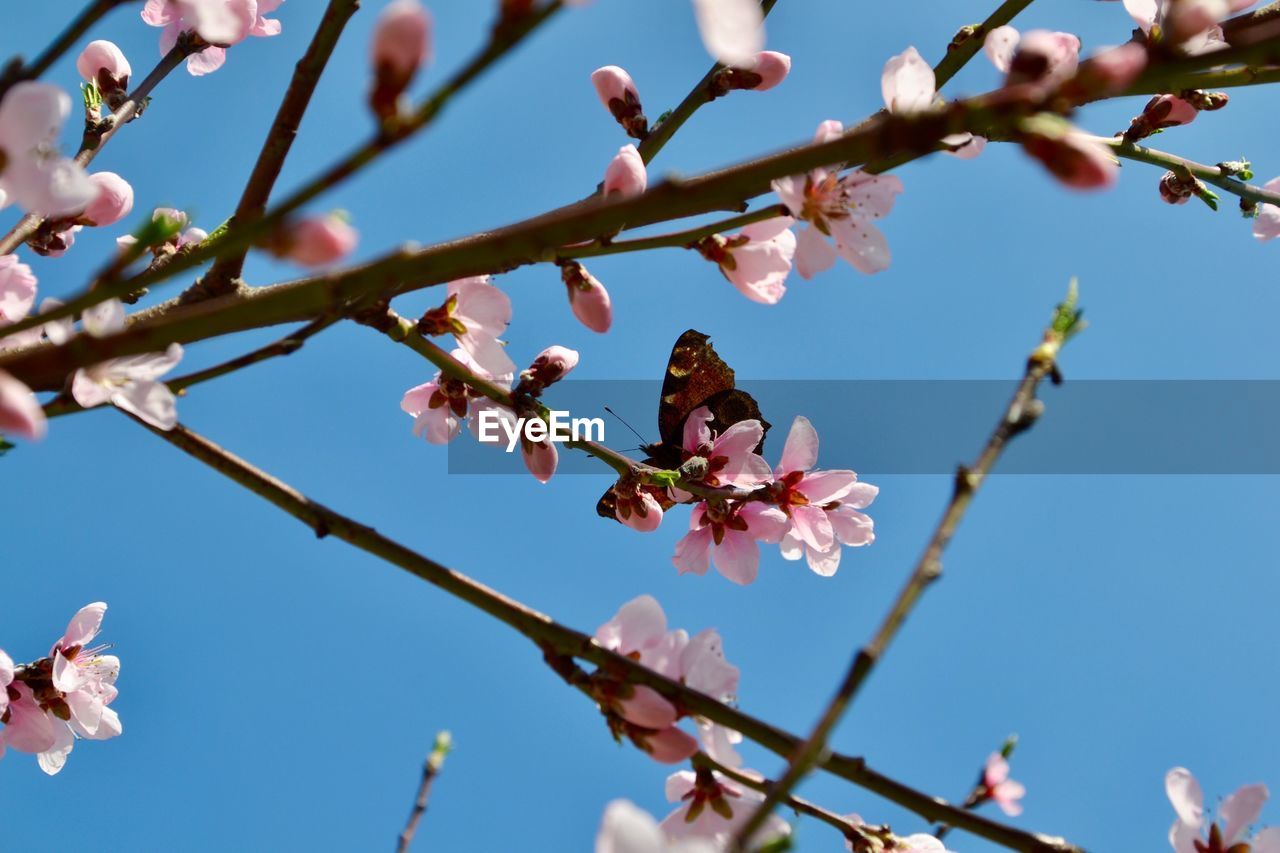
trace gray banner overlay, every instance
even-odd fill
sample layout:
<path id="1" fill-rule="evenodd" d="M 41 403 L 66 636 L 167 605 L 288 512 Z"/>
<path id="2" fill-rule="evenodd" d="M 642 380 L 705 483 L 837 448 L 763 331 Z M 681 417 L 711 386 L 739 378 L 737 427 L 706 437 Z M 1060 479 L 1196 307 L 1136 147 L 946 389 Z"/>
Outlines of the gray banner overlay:
<path id="1" fill-rule="evenodd" d="M 1280 380 L 1071 380 L 1060 386 L 1045 385 L 1040 395 L 1047 409 L 1031 432 L 1014 440 L 996 472 L 1008 474 L 1280 474 Z M 958 462 L 975 457 L 1017 385 L 1013 380 L 762 380 L 737 383 L 757 399 L 771 426 L 764 449 L 765 458 L 775 465 L 794 416 L 804 414 L 814 425 L 821 439 L 820 468 L 852 468 L 862 475 L 951 473 Z M 544 403 L 575 418 L 604 418 L 606 445 L 628 454 L 641 443 L 623 424 L 603 410 L 606 405 L 629 422 L 649 441 L 658 441 L 656 414 L 661 382 L 645 380 L 567 380 L 549 388 Z M 507 454 L 501 446 L 481 445 L 465 430 L 449 447 L 449 472 L 456 474 L 511 474 L 525 471 L 519 452 Z M 608 467 L 582 453 L 561 447 L 558 474 L 608 474 Z"/>

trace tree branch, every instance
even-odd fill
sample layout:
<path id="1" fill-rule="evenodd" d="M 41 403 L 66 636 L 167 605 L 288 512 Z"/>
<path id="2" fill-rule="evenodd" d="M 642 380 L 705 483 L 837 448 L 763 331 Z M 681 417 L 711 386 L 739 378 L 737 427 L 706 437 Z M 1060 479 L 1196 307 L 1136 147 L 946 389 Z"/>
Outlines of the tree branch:
<path id="1" fill-rule="evenodd" d="M 942 556 L 976 494 L 1011 439 L 1032 426 L 1043 407 L 1036 398 L 1037 389 L 1047 376 L 1057 377 L 1056 357 L 1060 346 L 1080 327 L 1075 302 L 1074 281 L 1068 299 L 1058 308 L 1043 342 L 1028 359 L 1023 379 L 974 464 L 958 470 L 951 499 L 915 568 L 875 634 L 854 656 L 836 692 L 803 745 L 792 754 L 785 774 L 767 790 L 764 800 L 748 821 L 740 825 L 735 835 L 735 849 L 744 849 L 745 842 L 757 832 L 777 804 L 784 800 L 827 750 L 829 737 L 929 585 L 942 575 Z"/>
<path id="2" fill-rule="evenodd" d="M 982 49 L 986 36 L 993 30 L 1009 23 L 1018 14 L 1031 4 L 1034 0 L 1005 0 L 982 24 L 965 26 L 960 30 L 948 45 L 946 54 L 934 68 L 935 82 L 936 88 L 940 90 L 948 82 Z"/>
<path id="3" fill-rule="evenodd" d="M 232 218 L 228 222 L 228 226 L 261 216 L 265 211 L 270 194 L 280 174 L 320 78 L 347 23 L 359 8 L 360 0 L 330 0 L 303 57 L 298 61 L 293 75 Z M 242 249 L 219 258 L 201 281 L 204 292 L 211 295 L 227 292 L 241 275 L 247 249 Z"/>
<path id="4" fill-rule="evenodd" d="M 452 739 L 449 731 L 442 731 L 437 734 L 431 751 L 424 763 L 421 780 L 415 802 L 404 829 L 399 835 L 397 847 L 398 853 L 405 853 L 409 850 L 426 809 L 432 784 L 441 771 L 446 757 L 452 749 Z"/>
<path id="5" fill-rule="evenodd" d="M 41 76 L 95 24 L 115 8 L 133 0 L 94 0 L 80 12 L 42 53 L 28 65 L 22 65 L 20 58 L 16 57 L 8 63 L 5 72 L 0 75 L 0 100 L 12 85 L 22 81 L 35 79 Z"/>

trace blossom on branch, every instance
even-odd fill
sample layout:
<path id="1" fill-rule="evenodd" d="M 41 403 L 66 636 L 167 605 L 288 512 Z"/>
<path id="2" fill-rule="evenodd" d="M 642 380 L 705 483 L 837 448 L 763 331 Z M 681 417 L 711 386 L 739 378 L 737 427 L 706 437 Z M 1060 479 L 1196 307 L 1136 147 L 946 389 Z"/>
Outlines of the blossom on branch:
<path id="1" fill-rule="evenodd" d="M 1169 841 L 1176 853 L 1217 853 L 1221 851 L 1249 850 L 1253 853 L 1280 853 L 1280 827 L 1265 828 L 1251 837 L 1247 835 L 1249 826 L 1257 821 L 1269 792 L 1264 784 L 1244 785 L 1223 800 L 1218 808 L 1219 823 L 1206 820 L 1203 793 L 1198 782 L 1189 770 L 1176 766 L 1165 775 L 1166 793 L 1178 817 L 1169 832 Z"/>
<path id="2" fill-rule="evenodd" d="M 352 227 L 343 211 L 333 211 L 323 216 L 307 217 L 293 222 L 281 229 L 273 236 L 269 248 L 277 256 L 303 266 L 314 267 L 333 263 L 349 255 L 356 247 L 359 237 L 358 232 Z"/>
<path id="3" fill-rule="evenodd" d="M 782 216 L 745 226 L 741 231 L 728 237 L 718 234 L 700 240 L 695 247 L 703 257 L 717 264 L 724 277 L 748 299 L 764 304 L 776 304 L 786 292 L 785 281 L 791 271 L 796 250 L 796 236 L 789 228 L 795 221 L 789 217 Z"/>
<path id="4" fill-rule="evenodd" d="M 57 137 L 71 110 L 71 99 L 63 90 L 51 84 L 29 81 L 12 86 L 0 101 L 0 208 L 13 202 L 29 213 L 47 217 L 63 216 L 81 211 L 95 198 L 97 191 L 82 167 L 72 159 L 61 156 L 56 149 Z"/>
<path id="5" fill-rule="evenodd" d="M 1021 814 L 1023 809 L 1020 800 L 1024 797 L 1026 790 L 1022 784 L 1009 778 L 1010 767 L 1008 761 L 1002 754 L 997 752 L 990 755 L 983 769 L 983 797 L 995 802 L 1005 814 L 1012 817 Z"/>
<path id="6" fill-rule="evenodd" d="M 77 70 L 86 81 L 95 85 L 113 109 L 120 105 L 126 96 L 132 71 L 130 64 L 121 49 L 112 42 L 105 40 L 96 40 L 89 43 L 78 56 L 76 63 Z"/>
<path id="7" fill-rule="evenodd" d="M 1040 83 L 1046 85 L 1056 85 L 1073 76 L 1077 69 L 1081 44 L 1078 37 L 1069 33 L 1044 30 L 1033 30 L 1023 34 L 1009 24 L 991 30 L 984 42 L 984 53 L 996 68 L 1007 76 L 1004 84 Z"/>
<path id="8" fill-rule="evenodd" d="M 107 605 L 97 601 L 77 611 L 61 638 L 54 644 L 46 658 L 15 668 L 7 655 L 0 651 L 0 686 L 6 694 L 0 706 L 0 720 L 5 726 L 0 732 L 0 756 L 5 746 L 37 755 L 39 765 L 49 776 L 58 773 L 62 768 L 77 739 L 105 740 L 123 733 L 119 716 L 109 706 L 119 693 L 115 685 L 121 667 L 118 656 L 103 654 L 107 645 L 90 646 L 98 634 Z"/>
<path id="9" fill-rule="evenodd" d="M 503 377 L 509 384 L 517 368 L 498 336 L 504 332 L 512 319 L 512 307 L 509 297 L 493 283 L 489 275 L 480 275 L 452 281 L 447 285 L 447 298 L 442 305 L 424 313 L 416 328 L 424 335 L 431 336 L 451 334 L 487 377 Z"/>
<path id="10" fill-rule="evenodd" d="M 717 850 L 725 850 L 737 831 L 765 798 L 763 794 L 715 771 L 700 768 L 695 771 L 679 771 L 668 777 L 665 788 L 667 800 L 680 805 L 663 819 L 660 825 L 668 838 L 689 840 L 700 839 L 711 840 Z M 777 814 L 771 814 L 760 829 L 748 841 L 744 849 L 753 851 L 791 834 L 791 826 Z M 752 771 L 738 771 L 761 778 Z"/>
<path id="11" fill-rule="evenodd" d="M 634 145 L 623 146 L 607 166 L 604 177 L 602 191 L 606 198 L 614 196 L 626 198 L 638 195 L 645 191 L 647 184 L 647 173 L 644 161 Z"/>
<path id="12" fill-rule="evenodd" d="M 591 75 L 591 81 L 601 102 L 629 136 L 642 140 L 648 133 L 648 120 L 644 114 L 638 91 L 630 75 L 623 69 L 617 66 L 611 65 L 596 69 Z"/>
<path id="13" fill-rule="evenodd" d="M 194 76 L 201 76 L 215 71 L 225 63 L 227 49 L 251 36 L 266 37 L 278 35 L 281 31 L 280 21 L 264 17 L 276 10 L 285 0 L 148 0 L 141 14 L 144 23 L 163 28 L 159 43 L 160 55 L 167 54 L 184 34 L 198 39 L 198 44 L 205 45 L 186 59 L 188 72 Z"/>
<path id="14" fill-rule="evenodd" d="M 573 314 L 587 328 L 602 334 L 607 332 L 611 326 L 613 316 L 610 296 L 603 284 L 597 279 L 581 264 L 575 261 L 561 262 L 561 275 L 567 289 L 568 296 Z"/>
<path id="15" fill-rule="evenodd" d="M 840 176 L 838 168 L 818 168 L 805 175 L 781 178 L 773 181 L 772 187 L 793 216 L 810 224 L 798 234 L 795 261 L 796 272 L 807 279 L 831 267 L 839 255 L 860 271 L 869 274 L 885 270 L 890 264 L 890 251 L 884 236 L 872 223 L 890 213 L 896 196 L 904 190 L 901 180 L 894 175 L 872 175 L 857 169 Z M 830 120 L 821 124 L 814 138 L 815 143 L 825 142 L 842 135 L 844 128 L 839 121 Z"/>
<path id="16" fill-rule="evenodd" d="M 869 848 L 856 847 L 852 838 L 846 840 L 846 847 L 855 853 L 860 853 L 864 850 L 881 850 L 885 853 L 954 853 L 946 848 L 942 841 L 935 837 L 924 833 L 916 833 L 905 837 L 894 835 L 887 827 L 870 825 L 864 822 L 860 815 L 854 813 L 843 816 L 847 822 L 862 829 L 864 833 L 874 838 L 882 846 Z"/>
<path id="17" fill-rule="evenodd" d="M 595 853 L 717 853 L 718 848 L 710 841 L 699 839 L 672 841 L 666 836 L 653 817 L 627 800 L 612 800 L 607 806 L 595 842 Z"/>
<path id="18" fill-rule="evenodd" d="M 176 396 L 159 378 L 172 370 L 183 357 L 183 347 L 174 342 L 163 352 L 120 357 L 77 370 L 72 378 L 71 393 L 77 403 L 87 409 L 109 403 L 137 417 L 146 423 L 160 430 L 171 430 L 177 423 Z M 118 300 L 109 300 L 84 313 L 85 332 L 95 336 L 102 336 L 123 330 L 125 323 L 125 313 Z"/>
<path id="19" fill-rule="evenodd" d="M 789 526 L 780 543 L 783 558 L 796 561 L 803 555 L 814 572 L 825 577 L 833 576 L 839 567 L 842 545 L 856 547 L 874 542 L 874 524 L 871 518 L 860 511 L 870 505 L 880 491 L 876 486 L 858 482 L 856 473 L 850 470 L 814 471 L 818 449 L 818 435 L 808 419 L 798 415 L 793 424 L 774 474 L 772 498 L 788 516 Z"/>
<path id="20" fill-rule="evenodd" d="M 0 369 L 0 435 L 16 435 L 29 440 L 40 440 L 46 432 L 46 417 L 33 392 L 25 384 Z"/>
<path id="21" fill-rule="evenodd" d="M 881 79 L 882 96 L 889 113 L 907 115 L 928 110 L 940 105 L 942 101 L 936 90 L 936 75 L 914 47 L 909 47 L 906 51 L 889 59 L 884 67 Z M 986 145 L 987 139 L 965 132 L 945 136 L 940 140 L 945 152 L 961 159 L 970 159 L 979 155 Z"/>
<path id="22" fill-rule="evenodd" d="M 420 67 L 430 62 L 433 48 L 432 37 L 432 18 L 417 0 L 394 0 L 381 11 L 376 24 L 371 47 L 371 56 L 375 78 L 369 101 L 371 108 L 380 119 L 386 120 L 398 114 L 400 97 L 409 86 Z"/>
<path id="23" fill-rule="evenodd" d="M 1264 242 L 1280 237 L 1280 206 L 1272 204 L 1262 204 L 1258 206 L 1253 228 L 1253 234 L 1257 240 Z M 1280 176 L 1266 183 L 1264 189 L 1273 193 L 1280 193 Z"/>

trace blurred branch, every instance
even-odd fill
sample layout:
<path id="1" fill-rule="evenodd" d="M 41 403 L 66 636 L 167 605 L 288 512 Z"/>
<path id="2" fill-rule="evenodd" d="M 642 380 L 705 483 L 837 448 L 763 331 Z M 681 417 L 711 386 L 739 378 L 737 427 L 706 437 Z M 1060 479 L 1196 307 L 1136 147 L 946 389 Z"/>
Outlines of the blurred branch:
<path id="1" fill-rule="evenodd" d="M 442 731 L 437 734 L 431 751 L 424 763 L 421 780 L 415 802 L 405 827 L 398 838 L 397 853 L 405 853 L 409 850 L 426 809 L 432 784 L 441 771 L 448 753 L 453 749 L 451 734 L 447 731 Z"/>
<path id="2" fill-rule="evenodd" d="M 228 226 L 261 216 L 265 211 L 270 194 L 280 174 L 320 78 L 346 25 L 358 9 L 360 0 L 330 0 L 304 55 L 298 63 L 232 218 L 228 222 Z M 219 258 L 202 280 L 203 291 L 209 295 L 227 292 L 241 275 L 247 249 L 241 249 Z"/>
<path id="3" fill-rule="evenodd" d="M 829 737 L 925 591 L 942 573 L 942 556 L 977 492 L 1012 438 L 1032 427 L 1043 408 L 1035 394 L 1046 376 L 1059 382 L 1056 361 L 1060 346 L 1083 326 L 1076 304 L 1075 281 L 1065 301 L 1058 307 L 1041 343 L 1028 359 L 1021 382 L 974 464 L 958 468 L 951 498 L 907 582 L 871 640 L 855 654 L 839 686 L 808 738 L 791 756 L 786 772 L 769 790 L 751 818 L 737 828 L 734 849 L 743 849 L 745 840 L 752 837 L 773 810 L 822 759 L 828 748 Z"/>
<path id="4" fill-rule="evenodd" d="M 433 585 L 515 629 L 546 652 L 586 660 L 631 683 L 647 685 L 690 712 L 733 729 L 780 756 L 793 753 L 802 743 L 798 737 L 742 712 L 599 645 L 592 637 L 560 624 L 545 615 L 474 580 L 413 551 L 374 530 L 315 501 L 180 424 L 166 433 L 133 419 L 150 432 L 307 525 L 319 537 L 334 536 Z M 819 765 L 832 774 L 878 794 L 932 822 L 945 822 L 1008 848 L 1029 853 L 1081 853 L 1063 839 L 1023 831 L 965 811 L 870 769 L 864 759 L 831 753 Z"/>

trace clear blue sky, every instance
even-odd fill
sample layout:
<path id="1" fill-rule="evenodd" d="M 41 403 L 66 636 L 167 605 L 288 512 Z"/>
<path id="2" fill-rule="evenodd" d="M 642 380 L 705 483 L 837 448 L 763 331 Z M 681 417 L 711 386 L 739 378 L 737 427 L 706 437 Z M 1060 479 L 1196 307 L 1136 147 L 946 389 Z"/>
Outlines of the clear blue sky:
<path id="1" fill-rule="evenodd" d="M 625 796 L 661 816 L 666 769 L 612 742 L 596 710 L 549 672 L 526 640 L 421 582 L 303 527 L 106 410 L 57 421 L 43 446 L 24 446 L 0 462 L 5 588 L 0 600 L 0 644 L 17 659 L 42 654 L 82 603 L 109 601 L 106 634 L 122 658 L 120 739 L 78 746 L 61 776 L 47 779 L 29 757 L 10 753 L 0 764 L 5 848 L 78 850 L 387 849 L 401 827 L 434 731 L 451 728 L 457 741 L 421 832 L 431 850 L 588 850 L 605 802 Z M 1198 773 L 1211 800 L 1245 782 L 1280 783 L 1275 718 L 1276 478 L 1007 476 L 991 480 L 954 543 L 944 580 L 931 590 L 837 735 L 835 745 L 928 792 L 962 797 L 984 757 L 1011 731 L 1022 735 L 1013 772 L 1029 789 L 1019 826 L 1061 833 L 1094 850 L 1161 850 L 1172 815 L 1161 788 L 1164 771 L 1181 763 Z M 1159 203 L 1156 169 L 1129 164 L 1111 194 L 1068 195 L 1016 150 L 993 146 L 974 163 L 939 157 L 902 169 L 906 190 L 884 228 L 896 256 L 891 270 L 871 280 L 842 265 L 769 308 L 746 302 L 702 260 L 677 250 L 592 263 L 614 296 L 615 331 L 601 339 L 573 320 L 554 269 L 527 269 L 500 279 L 516 304 L 510 351 L 522 364 L 550 342 L 579 348 L 583 379 L 657 379 L 674 337 L 691 324 L 711 334 L 741 377 L 798 379 L 1013 378 L 1070 276 L 1079 276 L 1091 327 L 1063 357 L 1068 378 L 1275 378 L 1276 245 L 1257 245 L 1235 212 Z M 855 647 L 867 637 L 905 576 L 947 497 L 949 478 L 868 471 L 855 454 L 822 463 L 857 469 L 883 489 L 873 509 L 879 539 L 826 580 L 769 552 L 756 585 L 740 589 L 717 576 L 677 577 L 669 559 L 684 513 L 647 538 L 596 519 L 593 505 L 608 477 L 448 477 L 445 452 L 414 440 L 398 398 L 433 371 L 365 330 L 342 328 L 324 335 L 297 355 L 200 388 L 180 404 L 183 421 L 323 501 L 574 626 L 591 630 L 637 593 L 656 594 L 676 627 L 721 629 L 729 659 L 743 667 L 740 706 L 785 728 L 807 730 Z M 560 17 L 486 77 L 429 132 L 322 201 L 351 210 L 367 257 L 409 240 L 427 243 L 506 223 L 585 194 L 624 138 L 593 98 L 589 71 L 612 62 L 632 71 L 651 117 L 675 103 L 708 65 L 685 0 L 601 1 Z M 806 139 L 823 118 L 854 120 L 879 107 L 882 62 L 912 43 L 932 62 L 959 25 L 982 19 L 993 2 L 937 0 L 884 4 L 783 0 L 769 23 L 769 46 L 794 55 L 793 76 L 774 93 L 737 95 L 701 112 L 661 156 L 657 172 L 701 170 Z M 292 67 L 321 13 L 318 0 L 291 0 L 280 11 L 284 35 L 239 46 L 214 76 L 165 80 L 146 115 L 114 140 L 95 165 L 127 176 L 142 207 L 183 206 L 211 229 L 232 209 Z M 339 47 L 281 182 L 287 189 L 365 137 L 366 40 L 379 2 L 368 0 Z M 1207 162 L 1251 156 L 1262 180 L 1280 173 L 1272 92 L 1236 90 L 1228 108 L 1159 138 L 1162 145 Z M 1041 0 L 1018 24 L 1078 31 L 1088 47 L 1125 40 L 1131 25 L 1118 4 Z M 437 64 L 415 89 L 425 92 L 479 44 L 494 2 L 437 4 Z M 85 232 L 63 260 L 30 259 L 46 296 L 76 293 L 118 231 Z M 803 792 L 828 806 L 915 832 L 918 821 L 864 792 L 815 776 Z M 0 54 L 41 45 L 64 23 L 62 7 L 10 3 L 0 37 Z M 119 42 L 140 77 L 157 57 L 156 31 L 140 23 L 136 5 L 122 8 L 91 34 Z M 1081 123 L 1099 133 L 1118 131 L 1142 105 L 1136 100 L 1088 110 Z M 208 364 L 274 336 L 275 332 L 190 347 L 187 366 Z M 949 90 L 970 93 L 995 85 L 994 71 L 979 57 Z M 806 820 L 798 828 L 801 850 L 840 849 L 830 830 Z M 255 258 L 246 273 L 257 284 L 297 274 Z M 748 749 L 750 765 L 773 774 L 781 760 Z M 48 75 L 70 89 L 78 80 L 68 59 Z M 990 850 L 982 841 L 955 835 L 958 850 Z M 432 294 L 405 299 L 406 313 L 429 307 Z M 767 412 L 783 428 L 797 412 Z"/>

